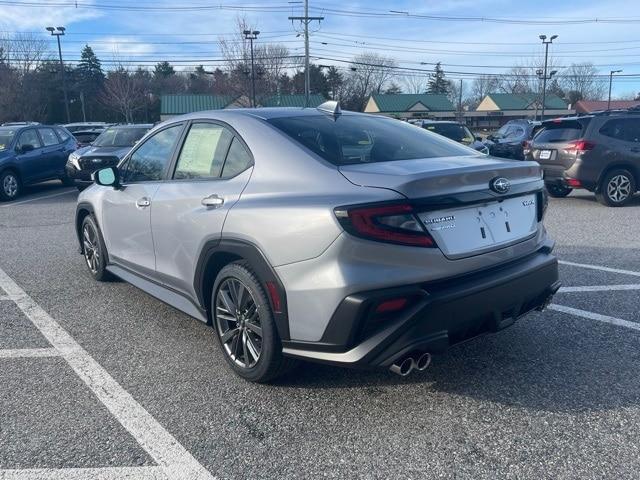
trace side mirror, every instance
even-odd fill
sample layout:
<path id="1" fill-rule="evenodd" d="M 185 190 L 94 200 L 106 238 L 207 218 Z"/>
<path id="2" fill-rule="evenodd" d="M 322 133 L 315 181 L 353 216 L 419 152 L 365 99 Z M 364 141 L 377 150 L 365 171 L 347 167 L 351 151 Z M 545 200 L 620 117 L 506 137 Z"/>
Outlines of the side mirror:
<path id="1" fill-rule="evenodd" d="M 20 153 L 26 153 L 35 150 L 35 149 L 34 145 L 30 144 L 25 144 L 18 148 Z"/>
<path id="2" fill-rule="evenodd" d="M 97 184 L 103 186 L 110 186 L 117 189 L 120 185 L 119 170 L 115 167 L 108 167 L 96 171 L 93 175 L 94 181 Z"/>

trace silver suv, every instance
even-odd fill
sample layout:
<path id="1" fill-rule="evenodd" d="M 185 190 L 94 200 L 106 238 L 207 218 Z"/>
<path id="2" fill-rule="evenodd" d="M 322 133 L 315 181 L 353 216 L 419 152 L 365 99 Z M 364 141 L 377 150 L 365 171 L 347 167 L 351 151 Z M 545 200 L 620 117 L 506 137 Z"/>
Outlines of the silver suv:
<path id="1" fill-rule="evenodd" d="M 473 336 L 502 329 L 530 310 L 543 308 L 559 287 L 556 257 L 542 223 L 546 203 L 540 167 L 534 162 L 513 162 L 492 158 L 418 127 L 388 118 L 341 111 L 334 103 L 314 109 L 263 109 L 202 112 L 172 119 L 152 129 L 117 166 L 96 171 L 95 184 L 80 195 L 75 218 L 80 247 L 92 276 L 99 281 L 115 275 L 215 328 L 226 361 L 236 373 L 252 381 L 269 381 L 290 368 L 297 358 L 345 366 L 385 368 L 404 375 L 427 366 L 431 355 Z"/>

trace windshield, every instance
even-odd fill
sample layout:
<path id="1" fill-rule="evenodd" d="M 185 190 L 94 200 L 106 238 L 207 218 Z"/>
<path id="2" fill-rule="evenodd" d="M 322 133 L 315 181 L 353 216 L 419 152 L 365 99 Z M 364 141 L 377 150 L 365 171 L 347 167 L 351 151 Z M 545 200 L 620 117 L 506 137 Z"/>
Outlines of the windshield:
<path id="1" fill-rule="evenodd" d="M 459 143 L 470 144 L 474 142 L 474 137 L 470 131 L 466 126 L 452 123 L 434 123 L 432 124 L 426 124 L 423 128 L 446 137 Z"/>
<path id="2" fill-rule="evenodd" d="M 335 119 L 327 115 L 275 118 L 268 120 L 268 122 L 324 159 L 335 165 L 342 165 L 453 156 L 466 156 L 478 153 L 463 146 L 455 144 L 446 139 L 404 122 L 387 118 L 349 115 L 340 116 Z"/>
<path id="3" fill-rule="evenodd" d="M 118 127 L 116 128 L 109 128 L 99 135 L 93 144 L 94 146 L 107 147 L 131 147 L 150 129 L 147 127 L 134 127 L 128 128 Z"/>
<path id="4" fill-rule="evenodd" d="M 12 140 L 15 135 L 16 130 L 12 129 L 0 129 L 0 151 L 8 149 L 10 144 L 11 144 Z"/>

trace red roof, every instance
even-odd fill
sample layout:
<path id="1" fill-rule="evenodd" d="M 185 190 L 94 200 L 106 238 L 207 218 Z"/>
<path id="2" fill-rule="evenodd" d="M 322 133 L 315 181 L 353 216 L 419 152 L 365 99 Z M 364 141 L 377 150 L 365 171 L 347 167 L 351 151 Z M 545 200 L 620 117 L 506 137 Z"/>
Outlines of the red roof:
<path id="1" fill-rule="evenodd" d="M 588 113 L 607 109 L 608 101 L 589 101 L 581 100 L 575 103 L 575 109 L 577 113 Z M 640 105 L 640 101 L 632 100 L 611 100 L 609 109 L 626 109 Z"/>

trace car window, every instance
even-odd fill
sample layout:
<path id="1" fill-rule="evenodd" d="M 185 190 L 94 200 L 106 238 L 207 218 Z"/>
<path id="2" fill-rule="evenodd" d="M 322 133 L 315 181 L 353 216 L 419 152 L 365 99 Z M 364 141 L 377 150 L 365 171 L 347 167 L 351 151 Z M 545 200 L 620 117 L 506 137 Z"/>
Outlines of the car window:
<path id="1" fill-rule="evenodd" d="M 114 127 L 104 130 L 96 140 L 95 142 L 95 146 L 106 147 L 132 147 L 146 134 L 150 127 L 135 127 Z"/>
<path id="2" fill-rule="evenodd" d="M 0 128 L 0 151 L 8 149 L 15 135 L 16 131 L 10 128 Z"/>
<path id="3" fill-rule="evenodd" d="M 28 129 L 30 130 L 23 131 L 20 135 L 17 143 L 17 147 L 21 149 L 24 145 L 31 144 L 34 148 L 39 148 L 42 146 L 39 138 L 35 129 Z"/>
<path id="4" fill-rule="evenodd" d="M 55 128 L 55 129 L 58 135 L 62 142 L 64 142 L 68 140 L 70 136 L 65 129 L 58 127 Z"/>
<path id="5" fill-rule="evenodd" d="M 178 124 L 160 131 L 149 138 L 133 152 L 129 159 L 124 177 L 124 181 L 129 183 L 133 182 L 156 181 L 163 179 L 165 170 L 170 161 L 182 129 L 182 124 Z"/>
<path id="6" fill-rule="evenodd" d="M 606 136 L 617 139 L 630 142 L 640 142 L 640 120 L 636 119 L 613 119 L 608 121 L 600 128 L 600 133 Z"/>
<path id="7" fill-rule="evenodd" d="M 536 134 L 534 141 L 537 143 L 562 143 L 578 139 L 583 135 L 583 126 L 580 122 L 571 120 L 564 121 L 545 124 L 543 130 Z"/>
<path id="8" fill-rule="evenodd" d="M 59 140 L 52 128 L 39 128 L 38 130 L 44 146 L 49 146 L 58 144 Z"/>
<path id="9" fill-rule="evenodd" d="M 457 142 L 469 144 L 475 140 L 467 127 L 459 124 L 446 123 L 425 124 L 424 128 L 430 131 L 437 133 Z"/>
<path id="10" fill-rule="evenodd" d="M 247 169 L 252 163 L 252 159 L 250 154 L 245 147 L 237 137 L 234 137 L 224 164 L 222 175 L 223 178 L 230 178 L 235 176 Z"/>
<path id="11" fill-rule="evenodd" d="M 209 123 L 199 123 L 191 126 L 181 150 L 174 175 L 174 179 L 205 178 L 216 178 L 220 176 L 226 154 L 233 135 L 226 127 Z"/>
<path id="12" fill-rule="evenodd" d="M 309 116 L 271 118 L 268 122 L 298 143 L 335 165 L 366 163 L 465 155 L 475 154 L 466 147 L 453 143 L 446 139 L 428 132 L 421 128 L 393 119 L 369 116 L 343 115 L 336 118 L 326 115 L 307 115 Z"/>

